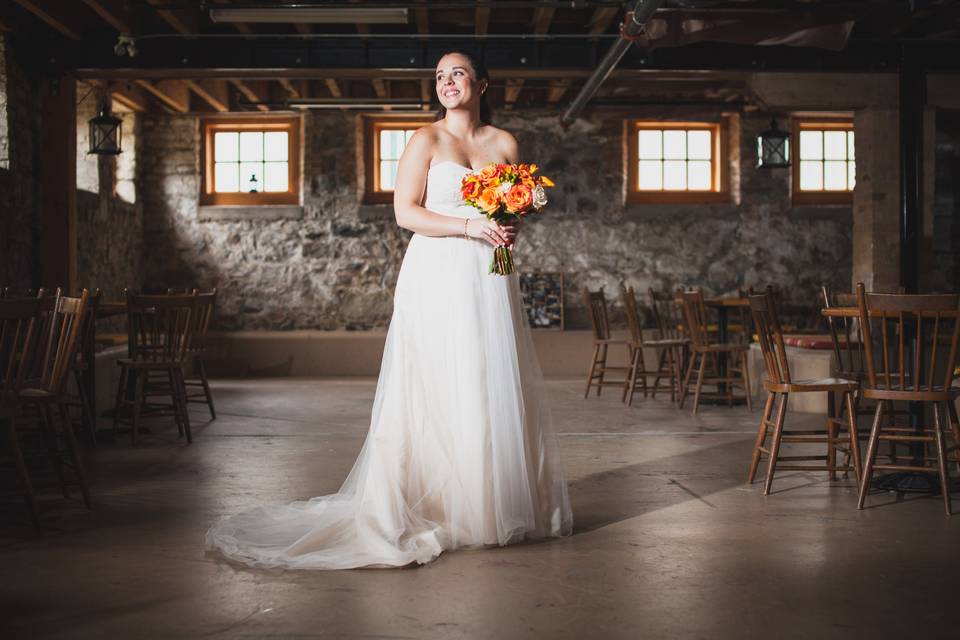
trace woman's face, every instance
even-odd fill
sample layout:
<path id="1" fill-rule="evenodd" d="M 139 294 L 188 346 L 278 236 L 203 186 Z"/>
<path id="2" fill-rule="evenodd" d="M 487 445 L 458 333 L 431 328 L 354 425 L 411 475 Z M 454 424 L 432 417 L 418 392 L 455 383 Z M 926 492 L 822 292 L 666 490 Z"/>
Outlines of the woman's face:
<path id="1" fill-rule="evenodd" d="M 459 54 L 448 54 L 439 61 L 436 70 L 436 92 L 441 103 L 447 110 L 468 105 L 473 101 L 477 100 L 486 87 L 486 80 L 477 81 L 475 72 L 467 58 Z"/>

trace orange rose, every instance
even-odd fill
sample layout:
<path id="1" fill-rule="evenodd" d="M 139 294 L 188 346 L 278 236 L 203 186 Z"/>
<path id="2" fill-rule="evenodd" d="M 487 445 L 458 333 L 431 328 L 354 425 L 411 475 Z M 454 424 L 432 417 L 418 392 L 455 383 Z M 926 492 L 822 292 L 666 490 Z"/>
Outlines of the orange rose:
<path id="1" fill-rule="evenodd" d="M 490 187 L 499 185 L 500 181 L 500 168 L 496 165 L 487 165 L 480 170 L 478 174 L 480 180 L 484 186 Z"/>
<path id="2" fill-rule="evenodd" d="M 507 211 L 514 213 L 519 213 L 529 209 L 533 201 L 533 196 L 532 189 L 522 183 L 516 183 L 507 191 L 504 197 L 504 201 Z"/>
<path id="3" fill-rule="evenodd" d="M 461 196 L 464 201 L 476 199 L 481 190 L 481 185 L 475 177 L 472 176 L 463 182 L 461 189 Z"/>
<path id="4" fill-rule="evenodd" d="M 497 210 L 500 206 L 500 195 L 496 189 L 491 187 L 485 187 L 480 193 L 477 199 L 478 206 L 487 213 L 491 213 Z"/>

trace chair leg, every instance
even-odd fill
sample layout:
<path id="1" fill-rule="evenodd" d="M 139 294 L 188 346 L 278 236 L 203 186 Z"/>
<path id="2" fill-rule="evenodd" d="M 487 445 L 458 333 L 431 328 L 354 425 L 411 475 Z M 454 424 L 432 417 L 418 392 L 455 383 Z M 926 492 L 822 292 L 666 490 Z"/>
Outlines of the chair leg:
<path id="1" fill-rule="evenodd" d="M 655 399 L 656 393 L 659 388 L 660 381 L 663 377 L 661 373 L 664 369 L 666 359 L 667 349 L 663 349 L 658 356 L 658 361 L 657 370 L 652 387 L 651 399 Z"/>
<path id="2" fill-rule="evenodd" d="M 950 487 L 950 480 L 947 472 L 946 451 L 945 440 L 943 432 L 939 403 L 934 403 L 933 409 L 934 415 L 935 442 L 937 451 L 937 455 L 938 469 L 940 478 L 941 490 L 944 502 L 945 513 L 948 516 L 952 515 Z"/>
<path id="3" fill-rule="evenodd" d="M 183 438 L 184 434 L 183 422 L 181 418 L 181 414 L 178 408 L 178 404 L 176 401 L 177 396 L 175 395 L 176 383 L 172 369 L 167 370 L 168 382 L 169 385 L 171 398 L 173 402 L 174 415 L 175 423 L 178 429 L 178 436 Z"/>
<path id="4" fill-rule="evenodd" d="M 10 447 L 13 453 L 17 475 L 24 492 L 24 499 L 31 516 L 36 531 L 38 535 L 42 536 L 43 532 L 40 521 L 38 507 L 27 467 L 20 448 L 15 427 L 14 421 L 11 417 L 7 422 L 6 428 Z"/>
<path id="5" fill-rule="evenodd" d="M 837 432 L 838 434 L 837 426 L 828 416 L 827 423 L 827 457 L 826 464 L 829 469 L 829 478 L 831 482 L 837 481 L 836 464 L 836 457 Z"/>
<path id="6" fill-rule="evenodd" d="M 860 450 L 855 404 L 853 398 L 853 392 L 847 392 L 844 394 L 848 424 L 848 430 L 850 453 L 854 470 L 855 478 L 859 488 L 862 472 L 862 462 Z"/>
<path id="7" fill-rule="evenodd" d="M 601 394 L 602 387 L 605 374 L 605 370 L 607 366 L 607 359 L 608 345 L 605 343 L 601 345 L 600 368 L 597 384 L 596 394 L 599 398 Z"/>
<path id="8" fill-rule="evenodd" d="M 86 508 L 92 509 L 90 493 L 83 467 L 83 464 L 79 454 L 79 450 L 73 430 L 66 405 L 63 403 L 59 403 L 58 408 L 67 446 L 71 457 L 75 475 L 79 484 Z"/>
<path id="9" fill-rule="evenodd" d="M 175 384 L 173 391 L 176 395 L 177 401 L 179 404 L 188 444 L 192 444 L 192 434 L 186 399 L 186 388 L 184 382 L 183 370 L 177 367 L 174 371 Z"/>
<path id="10" fill-rule="evenodd" d="M 129 372 L 128 368 L 122 366 L 114 410 L 112 426 L 113 435 L 115 439 L 119 428 L 119 416 L 125 398 Z"/>
<path id="11" fill-rule="evenodd" d="M 205 364 L 202 358 L 197 360 L 198 370 L 212 421 L 216 419 L 216 412 L 209 384 L 208 376 L 205 368 Z"/>
<path id="12" fill-rule="evenodd" d="M 60 451 L 52 409 L 50 404 L 46 402 L 42 402 L 37 405 L 38 412 L 41 414 L 41 427 L 46 448 L 61 486 L 62 494 L 65 499 L 70 499 L 70 494 L 68 485 L 62 469 L 62 455 Z"/>
<path id="13" fill-rule="evenodd" d="M 139 426 L 141 406 L 145 403 L 144 390 L 144 385 L 145 371 L 140 371 L 135 374 L 135 390 L 132 411 L 132 421 L 131 442 L 132 446 L 136 446 Z"/>
<path id="14" fill-rule="evenodd" d="M 81 421 L 85 420 L 89 438 L 93 446 L 97 445 L 96 433 L 97 431 L 97 417 L 93 413 L 92 404 L 87 396 L 85 388 L 83 384 L 83 378 L 79 369 L 74 368 L 73 371 L 78 390 L 81 406 Z"/>
<path id="15" fill-rule="evenodd" d="M 752 392 L 748 366 L 747 361 L 747 352 L 741 352 L 742 376 L 745 388 L 745 394 L 748 411 L 752 412 Z"/>
<path id="16" fill-rule="evenodd" d="M 698 372 L 696 386 L 695 388 L 692 415 L 696 415 L 698 411 L 700 397 L 703 384 L 707 354 L 700 354 L 702 355 Z"/>
<path id="17" fill-rule="evenodd" d="M 679 408 L 682 409 L 689 391 L 690 378 L 693 371 L 696 359 L 696 352 L 691 351 L 685 374 L 679 402 Z"/>
<path id="18" fill-rule="evenodd" d="M 586 390 L 584 396 L 585 399 L 589 397 L 590 392 L 597 364 L 600 347 L 600 344 L 595 344 L 591 367 L 588 374 Z"/>
<path id="19" fill-rule="evenodd" d="M 763 495 L 769 495 L 774 477 L 782 439 L 782 435 L 789 394 L 783 393 L 779 404 L 769 456 L 767 475 L 765 479 Z"/>
<path id="20" fill-rule="evenodd" d="M 863 509 L 866 496 L 872 481 L 872 475 L 874 462 L 877 454 L 877 448 L 880 432 L 880 424 L 882 417 L 885 402 L 878 402 L 868 444 L 864 466 L 859 491 L 857 509 Z"/>
<path id="21" fill-rule="evenodd" d="M 629 393 L 629 401 L 628 406 L 632 405 L 632 400 L 635 387 L 637 370 L 637 352 L 640 350 L 628 344 L 628 350 L 630 351 L 629 368 L 624 381 L 621 402 L 627 402 Z"/>
<path id="22" fill-rule="evenodd" d="M 953 401 L 947 401 L 948 414 L 954 439 L 954 444 L 956 448 L 957 468 L 958 472 L 960 472 L 960 421 L 958 418 L 956 408 Z"/>
<path id="23" fill-rule="evenodd" d="M 754 481 L 761 457 L 761 448 L 765 442 L 768 428 L 766 423 L 768 422 L 772 413 L 776 394 L 769 391 L 760 423 L 749 469 L 747 483 L 751 485 Z"/>

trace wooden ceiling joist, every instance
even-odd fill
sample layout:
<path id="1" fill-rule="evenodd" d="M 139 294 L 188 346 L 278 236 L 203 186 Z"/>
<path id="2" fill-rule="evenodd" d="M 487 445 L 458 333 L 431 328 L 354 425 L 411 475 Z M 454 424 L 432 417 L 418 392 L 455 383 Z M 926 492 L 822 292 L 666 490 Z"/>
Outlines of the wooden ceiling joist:
<path id="1" fill-rule="evenodd" d="M 558 103 L 571 85 L 571 79 L 562 79 L 551 81 L 548 91 L 547 98 L 548 103 Z"/>
<path id="2" fill-rule="evenodd" d="M 517 101 L 521 92 L 524 83 L 524 79 L 521 78 L 507 79 L 504 94 L 504 102 L 506 108 L 512 108 L 513 104 Z"/>
<path id="3" fill-rule="evenodd" d="M 422 79 L 419 81 L 420 97 L 423 104 L 421 109 L 425 111 L 431 110 L 431 81 L 427 79 Z"/>
<path id="4" fill-rule="evenodd" d="M 418 34 L 425 35 L 429 33 L 429 18 L 425 0 L 417 0 L 414 9 L 414 15 Z"/>
<path id="5" fill-rule="evenodd" d="M 234 79 L 229 82 L 251 103 L 256 103 L 258 110 L 266 112 L 270 110 L 268 106 L 262 104 L 265 100 L 260 97 L 248 84 L 241 80 Z"/>
<path id="6" fill-rule="evenodd" d="M 620 9 L 613 7 L 603 7 L 595 10 L 588 24 L 590 25 L 589 33 L 592 35 L 600 35 L 605 33 L 614 19 L 619 13 Z"/>
<path id="7" fill-rule="evenodd" d="M 307 96 L 302 95 L 300 89 L 296 86 L 295 86 L 291 80 L 283 78 L 278 79 L 278 83 L 282 86 L 290 97 L 294 99 L 299 99 Z"/>
<path id="8" fill-rule="evenodd" d="M 254 30 L 246 23 L 238 23 L 234 22 L 230 24 L 239 32 L 245 34 L 253 34 Z M 230 4 L 230 0 L 210 0 L 215 4 L 222 5 L 226 5 Z"/>
<path id="9" fill-rule="evenodd" d="M 325 78 L 324 82 L 327 88 L 331 95 L 335 98 L 339 98 L 343 97 L 343 93 L 337 81 L 333 78 Z"/>
<path id="10" fill-rule="evenodd" d="M 488 33 L 490 16 L 490 5 L 486 2 L 478 2 L 475 11 L 475 17 L 474 21 L 475 27 L 475 35 L 481 37 L 486 36 Z"/>
<path id="11" fill-rule="evenodd" d="M 186 113 L 190 110 L 189 90 L 186 84 L 180 80 L 160 80 L 154 83 L 148 80 L 140 79 L 133 81 L 138 85 L 158 99 L 166 106 L 175 112 Z"/>
<path id="12" fill-rule="evenodd" d="M 123 34 L 131 34 L 133 31 L 133 22 L 126 8 L 126 3 L 122 0 L 84 0 L 85 4 L 103 20 L 116 30 Z"/>
<path id="13" fill-rule="evenodd" d="M 145 112 L 149 110 L 149 101 L 144 91 L 140 87 L 125 83 L 111 83 L 108 88 L 108 92 L 112 100 L 121 104 L 127 108 L 137 112 Z"/>
<path id="14" fill-rule="evenodd" d="M 539 7 L 534 10 L 533 27 L 533 31 L 535 35 L 543 35 L 548 33 L 555 11 L 555 6 L 545 6 L 543 7 Z"/>
<path id="15" fill-rule="evenodd" d="M 14 0 L 21 6 L 46 24 L 71 40 L 81 40 L 82 36 L 79 28 L 80 22 L 76 16 L 68 15 L 68 4 L 51 0 Z"/>
<path id="16" fill-rule="evenodd" d="M 218 112 L 227 112 L 230 110 L 229 105 L 229 94 L 225 81 L 197 80 L 190 80 L 188 79 L 184 81 L 188 88 L 205 101 Z"/>
<path id="17" fill-rule="evenodd" d="M 155 8 L 156 14 L 178 33 L 183 34 L 193 34 L 197 32 L 198 22 L 197 16 L 193 10 L 187 9 L 180 9 L 174 10 L 162 8 Z M 148 4 L 162 7 L 170 4 L 167 0 L 147 0 Z"/>

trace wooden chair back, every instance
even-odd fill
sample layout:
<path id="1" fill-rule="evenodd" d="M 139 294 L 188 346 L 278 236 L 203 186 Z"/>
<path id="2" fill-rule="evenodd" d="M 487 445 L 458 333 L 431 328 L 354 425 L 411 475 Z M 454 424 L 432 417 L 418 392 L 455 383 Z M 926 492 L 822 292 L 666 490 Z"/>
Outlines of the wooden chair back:
<path id="1" fill-rule="evenodd" d="M 131 357 L 136 361 L 174 363 L 182 363 L 191 347 L 191 341 L 196 322 L 198 294 L 156 295 L 139 295 L 126 292 L 127 305 L 128 337 Z"/>
<path id="2" fill-rule="evenodd" d="M 842 378 L 861 381 L 866 375 L 866 367 L 862 334 L 860 327 L 859 312 L 855 315 L 848 312 L 852 309 L 857 309 L 857 298 L 855 293 L 831 293 L 825 284 L 821 289 L 822 302 L 837 364 L 837 375 Z M 844 312 L 839 309 L 849 310 Z"/>
<path id="3" fill-rule="evenodd" d="M 639 345 L 643 346 L 643 340 L 642 321 L 641 321 L 634 289 L 621 284 L 621 301 L 624 307 L 632 342 Z"/>
<path id="4" fill-rule="evenodd" d="M 197 297 L 197 308 L 194 316 L 195 320 L 191 342 L 191 350 L 194 352 L 200 352 L 204 350 L 206 346 L 206 339 L 212 319 L 215 307 L 217 293 L 217 289 L 215 288 L 208 292 L 201 292 L 198 290 L 193 290 Z"/>
<path id="5" fill-rule="evenodd" d="M 675 302 L 675 294 L 667 292 L 657 292 L 650 287 L 648 294 L 652 316 L 657 332 L 657 338 L 661 340 L 672 339 L 680 339 L 684 338 L 682 326 L 682 307 Z"/>
<path id="6" fill-rule="evenodd" d="M 956 294 L 898 294 L 866 293 L 863 283 L 857 283 L 857 300 L 865 352 L 867 389 L 899 392 L 901 399 L 922 399 L 921 395 L 948 391 L 953 382 L 960 336 L 960 296 Z M 940 345 L 948 347 L 946 354 Z"/>
<path id="7" fill-rule="evenodd" d="M 584 291 L 584 300 L 589 312 L 595 339 L 602 340 L 606 340 L 610 339 L 610 327 L 608 318 L 606 302 L 602 286 L 598 291 L 592 292 L 585 288 Z"/>
<path id="8" fill-rule="evenodd" d="M 19 391 L 22 386 L 29 366 L 34 360 L 36 351 L 40 346 L 39 320 L 41 300 L 37 298 L 0 298 L 0 408 L 10 408 L 16 406 Z"/>
<path id="9" fill-rule="evenodd" d="M 38 366 L 34 368 L 40 370 L 39 387 L 54 395 L 62 395 L 70 372 L 76 364 L 77 353 L 81 342 L 81 335 L 85 321 L 89 293 L 85 288 L 78 297 L 57 297 L 49 318 L 47 332 L 44 336 L 45 345 L 39 352 L 40 356 Z"/>
<path id="10" fill-rule="evenodd" d="M 704 348 L 709 346 L 711 342 L 708 331 L 708 322 L 703 293 L 701 289 L 689 291 L 678 292 L 676 298 L 681 306 L 683 314 L 683 326 L 687 337 L 693 346 Z"/>
<path id="11" fill-rule="evenodd" d="M 771 382 L 777 384 L 791 384 L 792 382 L 783 336 L 782 328 L 772 292 L 769 289 L 766 293 L 749 295 L 749 299 L 753 320 L 754 329 L 758 338 L 768 377 Z"/>

